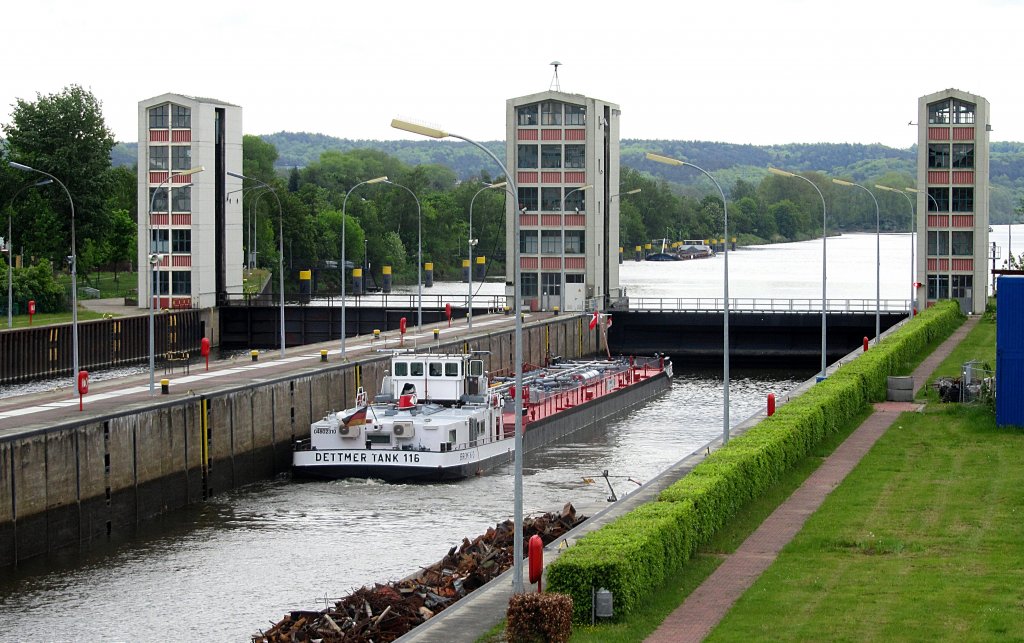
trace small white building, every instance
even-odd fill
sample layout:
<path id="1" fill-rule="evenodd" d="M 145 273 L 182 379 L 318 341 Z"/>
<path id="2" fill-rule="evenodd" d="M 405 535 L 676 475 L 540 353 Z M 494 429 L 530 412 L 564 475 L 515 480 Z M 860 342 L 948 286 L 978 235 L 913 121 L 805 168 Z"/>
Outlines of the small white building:
<path id="1" fill-rule="evenodd" d="M 216 306 L 230 294 L 241 295 L 243 280 L 242 215 L 241 194 L 231 194 L 238 181 L 227 176 L 226 171 L 242 172 L 242 107 L 217 100 L 168 93 L 138 102 L 138 195 L 139 229 L 137 255 L 140 268 L 138 288 L 140 308 L 148 308 L 151 296 L 158 296 L 157 308 L 206 308 Z M 186 173 L 202 166 L 202 171 Z"/>

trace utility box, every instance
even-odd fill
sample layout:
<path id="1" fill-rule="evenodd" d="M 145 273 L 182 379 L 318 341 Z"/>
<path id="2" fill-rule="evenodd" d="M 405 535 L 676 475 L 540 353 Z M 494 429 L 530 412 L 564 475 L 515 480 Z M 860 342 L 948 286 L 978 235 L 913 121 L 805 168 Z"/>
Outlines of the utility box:
<path id="1" fill-rule="evenodd" d="M 998 426 L 1013 425 L 1024 427 L 1024 396 L 1019 393 L 1024 390 L 1024 276 L 1004 275 L 999 278 L 997 297 L 996 377 L 996 420 Z"/>

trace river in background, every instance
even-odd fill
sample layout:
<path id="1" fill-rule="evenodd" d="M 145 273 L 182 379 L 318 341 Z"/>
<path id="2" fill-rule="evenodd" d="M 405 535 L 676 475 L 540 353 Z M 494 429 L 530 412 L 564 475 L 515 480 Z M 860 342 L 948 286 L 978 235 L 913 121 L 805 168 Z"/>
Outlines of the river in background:
<path id="1" fill-rule="evenodd" d="M 43 640 L 242 641 L 293 609 L 315 609 L 359 586 L 401 578 L 439 559 L 465 537 L 473 538 L 512 514 L 513 478 L 510 464 L 477 478 L 451 483 L 423 485 L 390 485 L 375 481 L 293 482 L 284 478 L 252 485 L 150 522 L 131 538 L 0 572 L 0 640 Z M 607 469 L 617 496 L 625 495 L 675 462 L 722 434 L 721 369 L 697 370 L 678 363 L 671 390 L 599 428 L 529 454 L 524 461 L 524 509 L 529 513 L 552 511 L 571 501 L 579 507 L 606 505 L 609 492 L 600 473 Z M 820 241 L 740 249 L 730 254 L 731 297 L 816 298 L 821 294 Z M 721 297 L 723 260 L 719 258 L 675 263 L 623 263 L 621 280 L 631 295 L 653 297 Z M 874 298 L 874 235 L 846 235 L 829 240 L 829 298 Z M 730 419 L 734 426 L 762 408 L 770 391 L 780 398 L 813 373 L 782 370 L 731 372 Z M 882 298 L 906 298 L 910 292 L 909 235 L 882 235 Z M 466 284 L 439 284 L 432 289 L 459 292 Z M 487 283 L 484 288 L 503 290 L 503 284 Z"/>

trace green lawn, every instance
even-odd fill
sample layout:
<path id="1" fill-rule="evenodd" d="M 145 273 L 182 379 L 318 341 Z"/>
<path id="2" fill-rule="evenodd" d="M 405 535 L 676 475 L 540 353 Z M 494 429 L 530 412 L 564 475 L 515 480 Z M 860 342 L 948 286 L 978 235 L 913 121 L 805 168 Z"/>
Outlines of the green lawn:
<path id="1" fill-rule="evenodd" d="M 904 413 L 841 485 L 830 496 L 768 570 L 738 602 L 708 639 L 722 641 L 759 639 L 794 640 L 1024 640 L 1024 462 L 1024 431 L 996 428 L 991 406 L 942 404 L 930 402 L 924 413 Z M 995 320 L 987 315 L 937 370 L 937 375 L 957 376 L 967 360 L 994 361 Z"/>

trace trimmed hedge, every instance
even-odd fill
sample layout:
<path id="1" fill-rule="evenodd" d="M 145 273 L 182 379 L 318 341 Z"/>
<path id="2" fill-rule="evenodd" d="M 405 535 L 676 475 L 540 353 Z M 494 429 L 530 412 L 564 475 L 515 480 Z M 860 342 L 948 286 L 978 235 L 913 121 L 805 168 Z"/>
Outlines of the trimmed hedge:
<path id="1" fill-rule="evenodd" d="M 590 619 L 591 589 L 603 587 L 613 592 L 617 617 L 631 613 L 670 574 L 678 571 L 688 558 L 749 501 L 762 495 L 786 472 L 869 403 L 886 399 L 887 377 L 907 367 L 932 341 L 949 336 L 964 320 L 955 302 L 944 302 L 931 307 L 827 378 L 706 458 L 688 474 L 661 492 L 657 502 L 645 504 L 586 536 L 559 557 L 547 570 L 549 590 L 568 594 L 573 598 L 575 620 L 581 623 Z"/>

